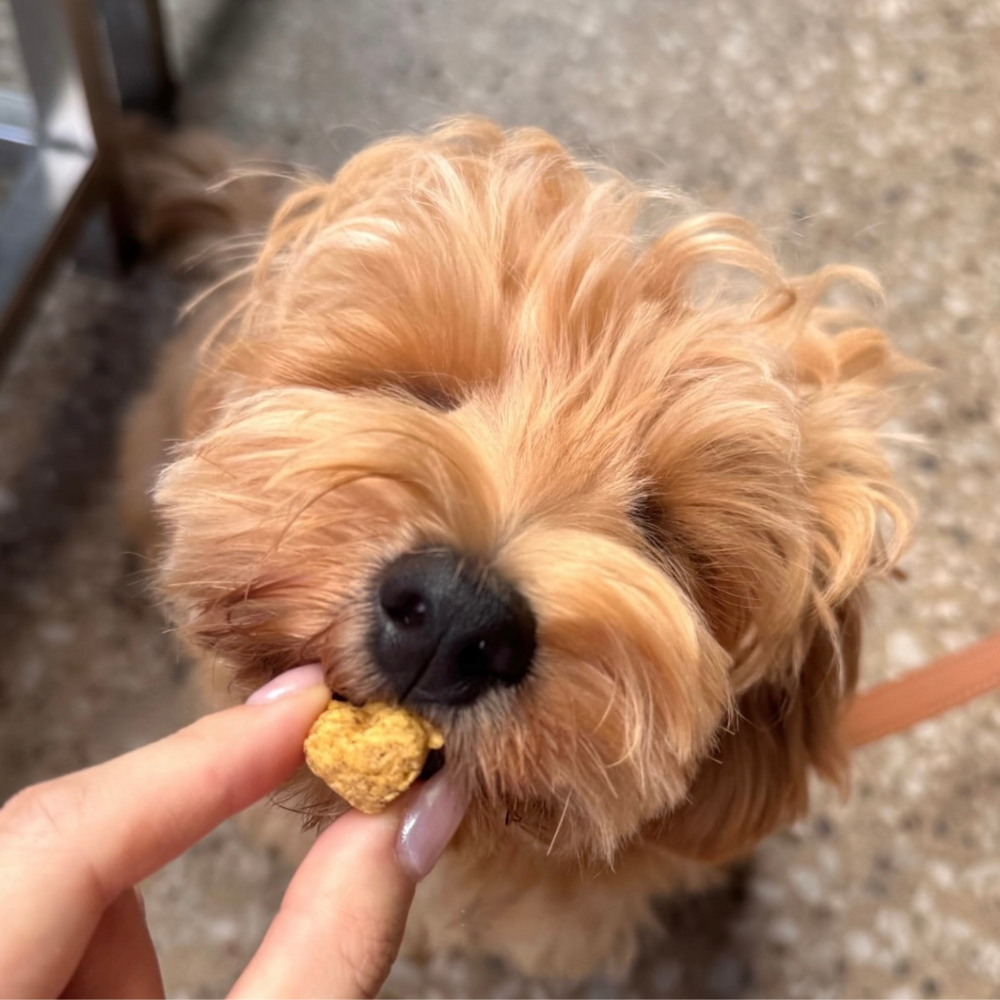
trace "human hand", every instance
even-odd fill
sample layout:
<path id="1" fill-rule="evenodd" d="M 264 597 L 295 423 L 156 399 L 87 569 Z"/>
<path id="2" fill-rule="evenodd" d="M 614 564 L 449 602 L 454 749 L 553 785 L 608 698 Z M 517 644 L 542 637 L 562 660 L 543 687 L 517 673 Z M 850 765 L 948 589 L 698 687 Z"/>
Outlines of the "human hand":
<path id="1" fill-rule="evenodd" d="M 0 996 L 164 996 L 159 967 L 135 886 L 209 833 L 217 825 L 275 789 L 301 764 L 304 735 L 330 699 L 319 666 L 306 666 L 279 676 L 242 706 L 211 715 L 165 739 L 101 765 L 26 789 L 0 809 L 0 911 L 5 917 L 0 943 Z M 375 996 L 388 973 L 399 946 L 416 883 L 431 869 L 461 820 L 465 804 L 445 770 L 376 817 L 349 812 L 319 837 L 292 879 L 264 941 L 233 988 L 230 996 Z"/>

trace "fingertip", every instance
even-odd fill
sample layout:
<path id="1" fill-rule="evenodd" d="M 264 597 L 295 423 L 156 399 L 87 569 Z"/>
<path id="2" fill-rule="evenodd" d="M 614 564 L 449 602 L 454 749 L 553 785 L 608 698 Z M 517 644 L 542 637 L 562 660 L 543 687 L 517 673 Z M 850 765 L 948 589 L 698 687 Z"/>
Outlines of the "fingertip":
<path id="1" fill-rule="evenodd" d="M 246 700 L 247 705 L 262 705 L 271 704 L 293 695 L 298 695 L 308 691 L 317 699 L 322 695 L 325 704 L 330 698 L 330 692 L 326 685 L 324 669 L 317 663 L 302 666 L 283 672 L 255 691 Z"/>
<path id="2" fill-rule="evenodd" d="M 407 806 L 400 825 L 396 845 L 396 858 L 402 870 L 417 882 L 426 877 L 435 866 L 463 820 L 469 801 L 468 792 L 454 778 L 447 767 L 420 786 Z"/>
<path id="3" fill-rule="evenodd" d="M 352 810 L 333 822 L 317 839 L 291 881 L 280 910 L 257 954 L 234 988 L 232 996 L 375 996 L 397 955 L 416 884 L 414 878 L 395 861 L 395 843 L 406 803 L 398 802 L 379 815 L 368 815 Z"/>
<path id="4" fill-rule="evenodd" d="M 368 815 L 352 809 L 334 822 L 317 841 L 328 839 L 335 844 L 334 850 L 346 850 L 355 841 L 367 851 L 386 855 L 405 877 L 415 884 L 429 875 L 452 839 L 465 816 L 469 801 L 469 794 L 446 767 L 429 780 L 416 784 L 380 814 Z"/>
<path id="5" fill-rule="evenodd" d="M 366 814 L 352 808 L 333 821 L 317 838 L 309 853 L 318 857 L 327 855 L 341 859 L 345 856 L 357 856 L 358 863 L 373 867 L 395 866 L 396 860 L 395 847 L 398 834 L 402 824 L 407 803 L 411 800 L 409 794 L 393 803 L 379 814 Z"/>

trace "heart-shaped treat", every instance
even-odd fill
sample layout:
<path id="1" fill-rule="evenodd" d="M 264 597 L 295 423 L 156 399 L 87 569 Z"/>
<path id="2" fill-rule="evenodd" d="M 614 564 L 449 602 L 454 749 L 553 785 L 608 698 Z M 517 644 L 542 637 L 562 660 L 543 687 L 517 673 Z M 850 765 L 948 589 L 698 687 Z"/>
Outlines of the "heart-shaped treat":
<path id="1" fill-rule="evenodd" d="M 307 764 L 312 771 L 353 807 L 370 814 L 382 811 L 414 782 L 422 770 L 429 750 L 444 746 L 443 734 L 435 726 L 399 706 L 377 702 L 358 707 L 339 701 L 332 701 L 309 730 L 304 746 Z"/>

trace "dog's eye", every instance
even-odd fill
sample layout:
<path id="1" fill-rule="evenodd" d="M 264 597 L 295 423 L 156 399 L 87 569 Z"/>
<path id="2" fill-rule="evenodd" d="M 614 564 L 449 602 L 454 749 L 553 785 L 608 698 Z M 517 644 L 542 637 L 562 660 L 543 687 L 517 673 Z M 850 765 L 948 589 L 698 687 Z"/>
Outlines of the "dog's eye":
<path id="1" fill-rule="evenodd" d="M 649 493 L 644 493 L 633 498 L 628 511 L 629 519 L 642 535 L 645 541 L 653 548 L 659 550 L 664 547 L 665 517 L 662 505 L 658 497 Z"/>
<path id="2" fill-rule="evenodd" d="M 438 379 L 420 378 L 414 377 L 406 380 L 403 386 L 405 390 L 410 396 L 435 409 L 447 412 L 456 409 L 461 404 L 461 400 L 456 392 L 452 391 Z"/>

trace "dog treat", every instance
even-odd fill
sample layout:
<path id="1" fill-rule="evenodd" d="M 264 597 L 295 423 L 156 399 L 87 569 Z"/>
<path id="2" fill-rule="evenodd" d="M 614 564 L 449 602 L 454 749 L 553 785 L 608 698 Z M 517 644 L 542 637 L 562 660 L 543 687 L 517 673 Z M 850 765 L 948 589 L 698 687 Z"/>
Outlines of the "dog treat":
<path id="1" fill-rule="evenodd" d="M 332 701 L 312 726 L 304 744 L 307 766 L 352 806 L 362 812 L 372 814 L 380 812 L 412 785 L 423 768 L 428 752 L 444 745 L 443 735 L 435 726 L 401 707 L 378 701 L 359 707 L 340 701 Z"/>

